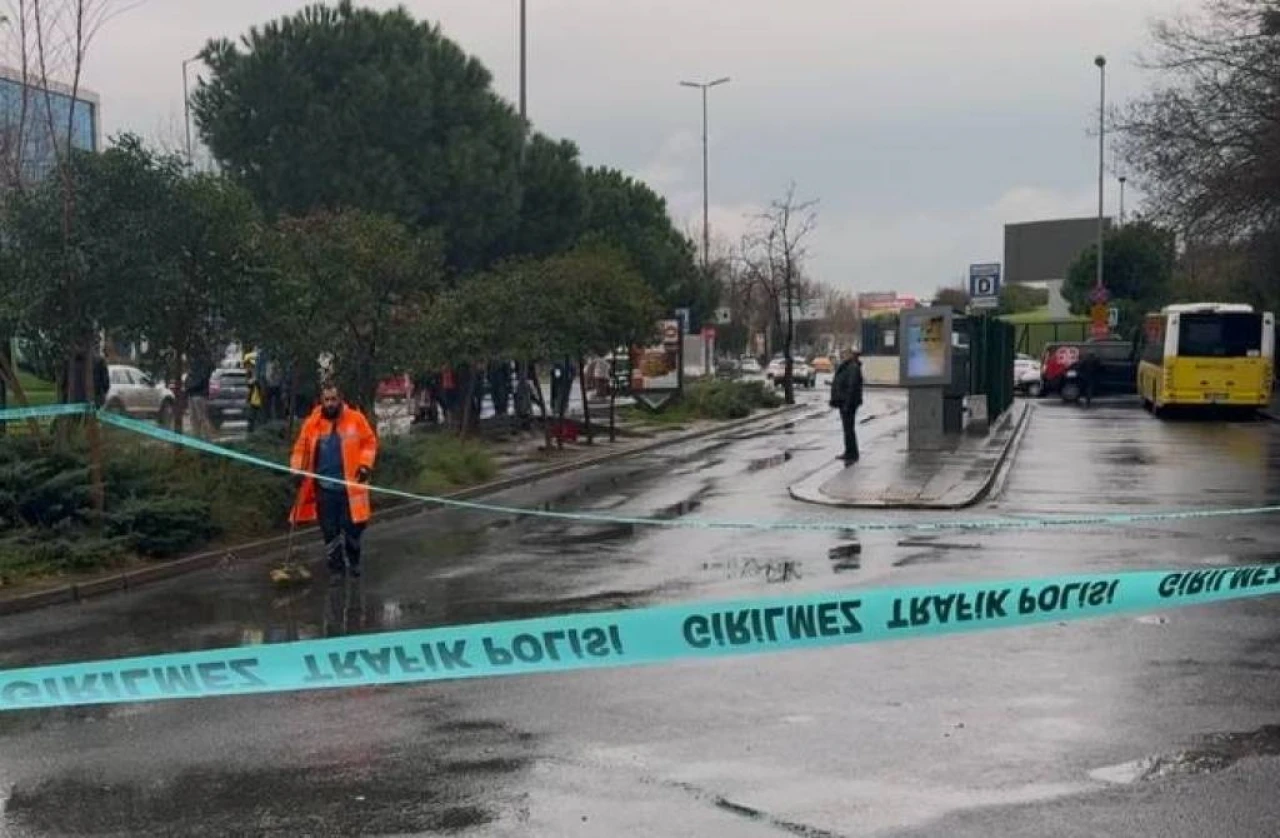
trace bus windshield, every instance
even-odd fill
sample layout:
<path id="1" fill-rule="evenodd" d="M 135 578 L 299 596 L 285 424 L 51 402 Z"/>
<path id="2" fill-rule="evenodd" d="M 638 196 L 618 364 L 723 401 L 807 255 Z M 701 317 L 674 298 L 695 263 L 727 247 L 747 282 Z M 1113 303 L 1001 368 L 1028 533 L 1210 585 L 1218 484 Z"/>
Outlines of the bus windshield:
<path id="1" fill-rule="evenodd" d="M 1178 355 L 1182 357 L 1223 358 L 1238 358 L 1255 356 L 1261 351 L 1262 337 L 1262 317 L 1255 313 L 1194 313 L 1182 315 L 1179 332 Z"/>

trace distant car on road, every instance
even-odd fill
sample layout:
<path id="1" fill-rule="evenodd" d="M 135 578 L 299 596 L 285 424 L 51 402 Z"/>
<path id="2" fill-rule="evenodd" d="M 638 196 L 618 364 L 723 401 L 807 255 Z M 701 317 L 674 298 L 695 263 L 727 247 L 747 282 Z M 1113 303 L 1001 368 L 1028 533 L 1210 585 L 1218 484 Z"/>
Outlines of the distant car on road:
<path id="1" fill-rule="evenodd" d="M 830 357 L 824 356 L 817 356 L 812 360 L 811 365 L 815 372 L 821 374 L 830 374 L 834 372 L 834 365 Z"/>
<path id="2" fill-rule="evenodd" d="M 153 419 L 162 426 L 172 426 L 175 414 L 175 398 L 173 392 L 166 386 L 156 383 L 151 377 L 135 367 L 123 365 L 108 365 L 108 371 L 110 384 L 104 403 L 106 410 L 139 418 Z"/>
<path id="3" fill-rule="evenodd" d="M 247 418 L 249 391 L 247 371 L 241 368 L 222 367 L 215 370 L 210 378 L 208 404 L 209 419 L 213 426 L 220 429 L 228 419 L 238 420 Z"/>
<path id="4" fill-rule="evenodd" d="M 811 389 L 816 386 L 816 373 L 805 361 L 794 357 L 792 367 L 792 379 L 795 385 Z M 785 358 L 776 356 L 771 362 L 766 372 L 766 376 L 776 388 L 784 386 L 785 378 Z"/>
<path id="5" fill-rule="evenodd" d="M 1029 355 L 1019 354 L 1015 357 L 1014 368 L 1014 383 L 1015 391 L 1032 398 L 1040 397 L 1042 391 L 1041 364 Z"/>
<path id="6" fill-rule="evenodd" d="M 744 375 L 759 375 L 764 372 L 758 360 L 752 356 L 743 356 L 740 360 L 740 372 Z"/>

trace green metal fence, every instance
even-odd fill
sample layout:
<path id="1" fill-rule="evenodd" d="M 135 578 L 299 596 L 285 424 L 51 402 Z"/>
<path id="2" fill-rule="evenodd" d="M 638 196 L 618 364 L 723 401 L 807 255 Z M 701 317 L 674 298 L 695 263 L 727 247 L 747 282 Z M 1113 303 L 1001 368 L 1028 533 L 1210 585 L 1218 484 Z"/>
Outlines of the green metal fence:
<path id="1" fill-rule="evenodd" d="M 987 395 L 989 417 L 993 421 L 1009 409 L 1014 399 L 1014 361 L 1017 337 L 1015 327 L 994 317 L 981 316 L 969 318 L 970 362 L 970 393 Z"/>

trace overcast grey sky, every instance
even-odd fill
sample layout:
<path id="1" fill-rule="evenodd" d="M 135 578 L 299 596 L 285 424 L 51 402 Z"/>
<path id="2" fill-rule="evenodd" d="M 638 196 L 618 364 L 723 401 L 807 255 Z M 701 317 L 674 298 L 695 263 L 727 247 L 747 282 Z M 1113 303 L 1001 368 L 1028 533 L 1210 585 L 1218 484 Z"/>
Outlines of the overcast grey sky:
<path id="1" fill-rule="evenodd" d="M 964 275 L 968 262 L 1001 260 L 1003 223 L 1096 212 L 1096 138 L 1086 133 L 1096 120 L 1098 78 L 1093 55 L 1107 54 L 1109 97 L 1125 98 L 1146 86 L 1134 60 L 1147 45 L 1150 20 L 1187 6 L 1188 0 L 674 0 L 530 0 L 530 117 L 543 133 L 575 139 L 587 163 L 613 165 L 641 177 L 667 197 L 679 224 L 701 229 L 700 95 L 676 82 L 729 75 L 733 83 L 711 91 L 711 188 L 713 232 L 736 239 L 750 215 L 794 180 L 801 196 L 821 199 L 819 227 L 811 242 L 811 271 L 816 278 L 855 291 L 892 290 L 925 294 Z M 248 27 L 302 7 L 300 0 L 151 0 L 108 25 L 92 48 L 85 83 L 102 96 L 105 131 L 131 130 L 176 141 L 182 128 L 181 62 L 214 36 L 238 36 Z M 447 34 L 487 64 L 500 94 L 516 99 L 518 0 L 408 0 L 367 4 L 379 8 L 404 5 L 419 17 L 439 21 Z M 1115 212 L 1117 186 L 1108 175 L 1108 212 Z"/>

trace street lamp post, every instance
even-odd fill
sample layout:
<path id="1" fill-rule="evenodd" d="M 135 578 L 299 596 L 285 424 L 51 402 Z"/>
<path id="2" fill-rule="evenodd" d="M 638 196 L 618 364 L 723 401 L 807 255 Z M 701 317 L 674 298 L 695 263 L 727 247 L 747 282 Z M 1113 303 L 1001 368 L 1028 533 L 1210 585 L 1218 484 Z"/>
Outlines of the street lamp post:
<path id="1" fill-rule="evenodd" d="M 184 108 L 184 123 L 187 161 L 190 166 L 194 164 L 190 113 L 190 101 L 187 68 L 189 64 L 199 60 L 199 56 L 194 56 L 182 62 Z"/>
<path id="2" fill-rule="evenodd" d="M 519 108 L 522 122 L 527 121 L 527 0 L 520 0 L 519 20 L 520 25 L 519 44 L 520 51 L 519 62 Z"/>
<path id="3" fill-rule="evenodd" d="M 1127 177 L 1123 175 L 1118 177 L 1120 189 L 1119 196 L 1119 224 L 1122 228 L 1125 223 L 1125 188 Z"/>
<path id="4" fill-rule="evenodd" d="M 722 77 L 710 82 L 703 83 L 686 81 L 679 82 L 682 86 L 699 89 L 702 95 L 702 143 L 703 203 L 703 262 L 704 274 L 709 268 L 709 187 L 708 164 L 708 99 L 707 94 L 709 89 L 730 82 L 730 77 Z"/>
<path id="5" fill-rule="evenodd" d="M 1099 137 L 1098 182 L 1097 258 L 1096 275 L 1096 288 L 1100 293 L 1104 287 L 1103 260 L 1104 254 L 1104 208 L 1105 100 L 1106 58 L 1098 54 L 1094 63 L 1099 68 L 1100 76 Z"/>

